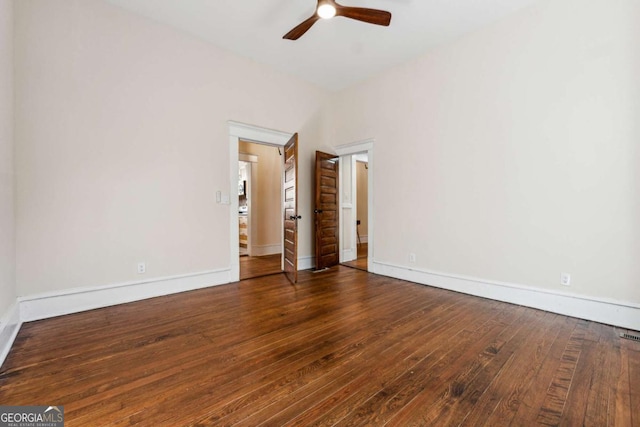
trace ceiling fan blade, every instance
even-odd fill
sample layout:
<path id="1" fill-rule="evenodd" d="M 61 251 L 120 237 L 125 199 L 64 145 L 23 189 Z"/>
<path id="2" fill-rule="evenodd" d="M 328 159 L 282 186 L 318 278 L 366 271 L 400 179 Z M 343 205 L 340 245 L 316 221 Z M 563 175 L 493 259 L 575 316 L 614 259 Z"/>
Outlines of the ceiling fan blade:
<path id="1" fill-rule="evenodd" d="M 392 16 L 390 12 L 381 10 L 355 7 L 349 7 L 336 4 L 336 16 L 341 16 L 373 24 L 384 26 L 389 26 Z"/>
<path id="2" fill-rule="evenodd" d="M 284 34 L 283 39 L 296 40 L 308 31 L 315 22 L 321 19 L 316 13 L 309 18 L 294 28 L 285 35 Z"/>

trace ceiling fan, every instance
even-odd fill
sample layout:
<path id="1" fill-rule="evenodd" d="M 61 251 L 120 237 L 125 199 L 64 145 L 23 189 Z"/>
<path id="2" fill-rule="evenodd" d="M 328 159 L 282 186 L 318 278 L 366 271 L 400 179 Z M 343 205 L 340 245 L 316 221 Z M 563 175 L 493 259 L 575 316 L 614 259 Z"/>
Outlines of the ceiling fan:
<path id="1" fill-rule="evenodd" d="M 329 19 L 335 16 L 340 16 L 373 24 L 384 26 L 389 26 L 392 16 L 390 12 L 381 10 L 365 8 L 344 6 L 339 4 L 334 0 L 318 0 L 316 11 L 313 15 L 284 35 L 282 39 L 296 40 L 306 33 L 317 20 L 322 19 Z"/>

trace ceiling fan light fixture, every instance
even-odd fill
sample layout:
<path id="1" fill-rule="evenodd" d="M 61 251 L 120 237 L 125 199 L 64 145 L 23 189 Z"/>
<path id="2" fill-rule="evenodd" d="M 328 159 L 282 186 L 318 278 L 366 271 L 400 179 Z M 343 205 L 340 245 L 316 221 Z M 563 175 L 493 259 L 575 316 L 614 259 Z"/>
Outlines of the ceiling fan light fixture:
<path id="1" fill-rule="evenodd" d="M 334 0 L 317 0 L 317 5 L 314 14 L 299 24 L 282 37 L 283 39 L 296 40 L 303 36 L 319 19 L 329 19 L 338 16 L 381 26 L 389 26 L 392 17 L 390 12 L 382 10 L 358 7 L 349 7 L 341 5 Z"/>
<path id="2" fill-rule="evenodd" d="M 324 19 L 328 19 L 333 18 L 336 14 L 336 9 L 333 5 L 327 4 L 321 4 L 317 9 L 317 14 L 320 18 Z"/>

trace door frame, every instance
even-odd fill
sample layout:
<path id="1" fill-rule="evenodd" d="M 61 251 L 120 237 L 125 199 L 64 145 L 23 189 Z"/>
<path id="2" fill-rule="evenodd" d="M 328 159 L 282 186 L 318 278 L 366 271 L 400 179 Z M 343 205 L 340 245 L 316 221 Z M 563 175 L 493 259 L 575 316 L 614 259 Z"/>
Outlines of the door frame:
<path id="1" fill-rule="evenodd" d="M 238 166 L 239 156 L 239 141 L 242 140 L 267 145 L 284 147 L 293 134 L 234 121 L 228 121 L 230 172 L 229 194 L 228 203 L 230 211 L 230 280 L 233 282 L 239 281 L 240 275 L 240 269 L 238 249 L 239 247 L 239 236 L 238 211 L 239 203 L 237 195 L 238 189 L 238 178 L 239 170 Z"/>
<path id="2" fill-rule="evenodd" d="M 368 206 L 368 256 L 367 268 L 369 272 L 373 271 L 374 256 L 375 228 L 375 218 L 373 206 L 374 202 L 374 146 L 375 140 L 372 138 L 341 145 L 335 147 L 335 151 L 340 158 L 341 165 L 347 161 L 347 157 L 351 157 L 352 155 L 366 152 L 368 157 L 368 198 L 367 202 Z M 352 184 L 352 193 L 346 198 L 344 192 L 340 191 L 339 203 L 341 211 L 345 202 L 354 203 L 355 190 Z M 351 228 L 345 227 L 340 215 L 340 241 L 345 242 L 345 233 L 350 233 L 355 235 L 355 225 Z M 344 176 L 344 169 L 340 166 L 339 179 L 341 184 L 344 180 L 349 179 L 352 183 L 355 182 L 355 168 L 350 168 L 352 174 L 348 177 Z M 342 258 L 343 251 L 340 247 L 340 257 Z"/>

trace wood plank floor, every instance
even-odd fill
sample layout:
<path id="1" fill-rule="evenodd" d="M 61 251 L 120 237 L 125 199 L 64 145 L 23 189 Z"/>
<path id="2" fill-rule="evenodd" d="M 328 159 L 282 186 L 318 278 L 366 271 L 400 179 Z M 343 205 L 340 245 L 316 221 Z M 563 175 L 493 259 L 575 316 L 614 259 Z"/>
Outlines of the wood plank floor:
<path id="1" fill-rule="evenodd" d="M 352 261 L 341 263 L 344 265 L 350 267 L 359 269 L 364 271 L 368 271 L 368 243 L 363 243 L 357 246 L 357 259 Z"/>
<path id="2" fill-rule="evenodd" d="M 282 272 L 282 267 L 281 254 L 272 254 L 274 255 L 258 256 L 240 256 L 240 280 L 246 280 L 244 279 L 259 277 L 272 274 L 276 274 Z"/>
<path id="3" fill-rule="evenodd" d="M 321 273 L 300 272 L 300 282 L 294 287 L 280 274 L 216 287 L 24 324 L 0 373 L 0 405 L 64 405 L 67 426 L 135 425 L 150 426 L 305 426 L 309 425 L 430 426 L 534 426 L 640 426 L 640 343 L 620 339 L 613 327 L 527 308 L 427 287 L 338 266 Z"/>

